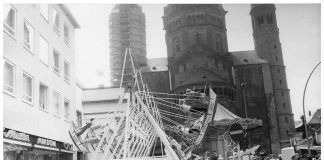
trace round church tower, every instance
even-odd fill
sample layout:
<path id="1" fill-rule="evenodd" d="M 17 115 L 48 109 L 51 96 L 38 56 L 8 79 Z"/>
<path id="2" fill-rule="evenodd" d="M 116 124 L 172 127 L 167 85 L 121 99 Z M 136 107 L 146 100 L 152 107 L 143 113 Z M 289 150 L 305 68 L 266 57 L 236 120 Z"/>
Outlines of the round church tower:
<path id="1" fill-rule="evenodd" d="M 234 89 L 232 73 L 232 60 L 228 57 L 227 31 L 225 23 L 225 16 L 227 12 L 223 8 L 221 4 L 169 4 L 164 9 L 164 14 L 163 18 L 167 48 L 168 61 L 168 65 L 170 73 L 170 79 L 173 93 L 184 93 L 186 89 L 191 89 L 202 90 L 207 82 L 211 84 L 213 89 L 218 96 L 218 100 L 233 100 L 234 94 Z"/>

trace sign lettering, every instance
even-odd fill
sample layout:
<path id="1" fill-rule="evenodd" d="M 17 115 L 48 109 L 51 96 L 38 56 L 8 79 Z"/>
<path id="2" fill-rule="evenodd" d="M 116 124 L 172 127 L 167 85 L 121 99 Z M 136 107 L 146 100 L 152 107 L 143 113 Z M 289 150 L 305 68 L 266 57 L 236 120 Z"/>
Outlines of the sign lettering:
<path id="1" fill-rule="evenodd" d="M 4 137 L 7 138 L 18 140 L 28 142 L 30 142 L 29 135 L 28 135 L 24 133 L 18 132 L 13 130 L 9 130 L 9 131 L 3 133 Z"/>
<path id="2" fill-rule="evenodd" d="M 56 147 L 56 141 L 51 140 L 43 138 L 39 138 L 41 137 L 37 138 L 37 142 L 35 143 L 39 144 L 53 147 Z"/>

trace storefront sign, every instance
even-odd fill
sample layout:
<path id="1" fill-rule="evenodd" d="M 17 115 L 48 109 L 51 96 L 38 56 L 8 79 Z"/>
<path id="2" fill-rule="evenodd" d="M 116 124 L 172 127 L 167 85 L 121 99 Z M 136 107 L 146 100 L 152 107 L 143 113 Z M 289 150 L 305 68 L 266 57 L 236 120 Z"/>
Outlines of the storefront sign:
<path id="1" fill-rule="evenodd" d="M 11 129 L 5 128 L 3 130 L 3 137 L 6 138 L 21 141 L 30 143 L 34 145 L 35 144 L 50 147 L 67 150 L 73 151 L 73 145 L 68 143 L 57 141 L 41 137 L 38 136 L 25 133 L 16 131 Z"/>
<path id="2" fill-rule="evenodd" d="M 30 142 L 29 135 L 27 135 L 27 134 L 16 131 L 9 129 L 11 130 L 4 130 L 3 134 L 4 138 L 12 139 L 26 142 Z"/>
<path id="3" fill-rule="evenodd" d="M 37 142 L 35 143 L 42 145 L 54 147 L 56 147 L 56 141 L 51 140 L 39 137 L 38 139 L 37 137 Z"/>

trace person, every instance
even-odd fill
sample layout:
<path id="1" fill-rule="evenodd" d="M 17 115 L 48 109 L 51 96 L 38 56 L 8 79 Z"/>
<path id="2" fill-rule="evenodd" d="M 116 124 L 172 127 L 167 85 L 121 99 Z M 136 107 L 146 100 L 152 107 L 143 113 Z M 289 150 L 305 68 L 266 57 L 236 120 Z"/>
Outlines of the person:
<path id="1" fill-rule="evenodd" d="M 218 160 L 218 155 L 216 151 L 213 151 L 213 153 L 211 159 L 212 160 Z"/>
<path id="2" fill-rule="evenodd" d="M 91 118 L 89 122 L 83 127 L 81 129 L 76 135 L 79 136 L 83 134 L 87 129 L 91 127 L 93 122 L 94 118 Z"/>

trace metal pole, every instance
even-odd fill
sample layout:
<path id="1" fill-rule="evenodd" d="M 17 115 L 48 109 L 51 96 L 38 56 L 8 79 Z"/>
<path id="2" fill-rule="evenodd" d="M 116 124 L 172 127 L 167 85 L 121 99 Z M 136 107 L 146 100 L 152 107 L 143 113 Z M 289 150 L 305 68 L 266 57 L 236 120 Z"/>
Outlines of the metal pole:
<path id="1" fill-rule="evenodd" d="M 246 84 L 245 83 L 241 83 L 241 87 L 243 88 L 243 96 L 244 104 L 245 114 L 245 118 L 248 118 L 247 110 L 246 99 L 245 94 L 245 90 Z M 248 134 L 247 137 L 247 139 L 248 147 L 251 145 L 248 143 L 250 143 L 249 136 Z"/>
<path id="2" fill-rule="evenodd" d="M 303 94 L 303 113 L 305 121 L 304 124 L 307 141 L 308 155 L 309 156 L 311 156 L 310 145 L 309 141 L 308 140 L 308 132 L 306 119 L 305 112 L 305 104 L 304 106 L 305 102 L 305 95 L 307 86 L 310 79 L 310 78 L 315 70 L 320 64 L 322 62 L 319 62 L 313 69 L 308 77 L 308 78 L 306 82 Z"/>

